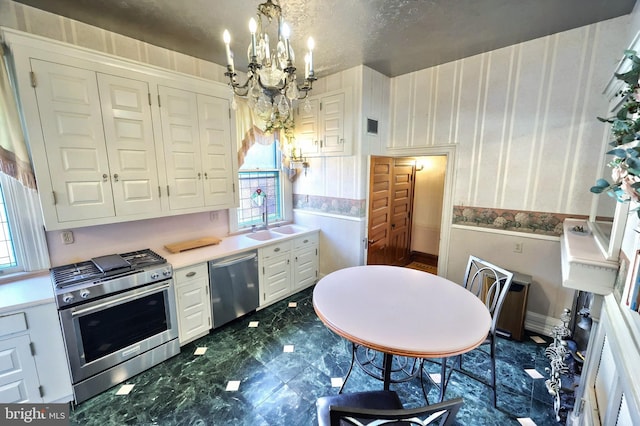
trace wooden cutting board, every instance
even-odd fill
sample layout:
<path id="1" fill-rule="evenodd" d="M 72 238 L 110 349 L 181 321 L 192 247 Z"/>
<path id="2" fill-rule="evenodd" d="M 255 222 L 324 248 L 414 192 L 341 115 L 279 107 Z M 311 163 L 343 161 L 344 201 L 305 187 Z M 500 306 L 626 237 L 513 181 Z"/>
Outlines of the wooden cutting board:
<path id="1" fill-rule="evenodd" d="M 198 239 L 169 244 L 164 246 L 169 252 L 173 253 L 177 253 L 192 249 L 199 248 L 207 246 L 219 244 L 221 241 L 221 239 L 214 237 L 204 237 Z"/>

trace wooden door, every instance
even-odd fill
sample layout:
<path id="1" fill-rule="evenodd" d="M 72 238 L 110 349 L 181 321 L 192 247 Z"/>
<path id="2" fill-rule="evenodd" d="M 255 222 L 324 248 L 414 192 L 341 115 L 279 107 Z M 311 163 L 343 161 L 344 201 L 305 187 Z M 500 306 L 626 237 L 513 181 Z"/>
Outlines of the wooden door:
<path id="1" fill-rule="evenodd" d="M 393 159 L 388 157 L 371 157 L 370 172 L 368 226 L 368 243 L 367 264 L 386 264 L 391 220 L 391 184 L 393 163 Z"/>
<path id="2" fill-rule="evenodd" d="M 391 218 L 389 236 L 389 249 L 387 255 L 387 264 L 403 266 L 409 262 L 410 258 L 411 236 L 411 217 L 413 201 L 413 196 L 415 169 L 415 161 L 411 159 L 395 158 L 393 164 L 392 174 L 391 199 Z"/>

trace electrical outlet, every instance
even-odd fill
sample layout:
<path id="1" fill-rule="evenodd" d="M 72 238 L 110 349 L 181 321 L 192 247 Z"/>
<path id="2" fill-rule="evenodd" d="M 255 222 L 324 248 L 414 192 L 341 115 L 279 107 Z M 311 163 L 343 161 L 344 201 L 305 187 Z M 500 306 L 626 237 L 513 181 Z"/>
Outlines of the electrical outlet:
<path id="1" fill-rule="evenodd" d="M 213 211 L 211 212 L 210 213 L 210 218 L 211 222 L 216 222 L 218 220 L 219 214 L 218 216 L 218 211 Z"/>
<path id="2" fill-rule="evenodd" d="M 517 253 L 522 253 L 523 251 L 523 243 L 521 242 L 516 242 L 514 248 L 514 252 Z"/>
<path id="3" fill-rule="evenodd" d="M 61 238 L 62 236 L 62 242 L 65 244 L 70 244 L 74 243 L 74 239 L 73 232 L 68 230 L 66 231 L 62 231 Z"/>

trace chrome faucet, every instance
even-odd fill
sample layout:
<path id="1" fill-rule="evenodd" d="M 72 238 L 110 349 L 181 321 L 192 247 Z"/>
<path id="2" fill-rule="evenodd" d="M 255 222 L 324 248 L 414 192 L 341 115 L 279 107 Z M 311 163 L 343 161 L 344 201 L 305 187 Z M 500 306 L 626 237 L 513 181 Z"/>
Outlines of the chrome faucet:
<path id="1" fill-rule="evenodd" d="M 268 218 L 267 195 L 264 191 L 262 196 L 263 210 L 263 225 L 262 225 L 257 229 L 266 230 L 269 228 Z"/>

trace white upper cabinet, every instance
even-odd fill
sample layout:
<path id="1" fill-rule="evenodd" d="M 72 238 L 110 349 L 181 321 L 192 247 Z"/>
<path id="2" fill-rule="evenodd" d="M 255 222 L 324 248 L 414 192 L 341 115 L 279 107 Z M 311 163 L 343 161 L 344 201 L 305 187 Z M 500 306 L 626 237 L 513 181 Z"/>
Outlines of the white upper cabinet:
<path id="1" fill-rule="evenodd" d="M 310 99 L 300 101 L 295 115 L 296 129 L 296 139 L 302 151 L 302 156 L 328 156 L 351 155 L 353 150 L 353 139 L 351 101 L 351 88 L 346 88 L 341 90 L 308 97 Z"/>
<path id="2" fill-rule="evenodd" d="M 168 184 L 169 202 L 172 210 L 197 207 L 228 207 L 233 205 L 234 195 L 234 174 L 230 159 L 232 154 L 229 115 L 229 100 L 200 94 L 184 90 L 160 86 L 159 91 L 160 96 L 162 127 Z"/>
<path id="3" fill-rule="evenodd" d="M 47 231 L 231 208 L 237 205 L 236 185 L 237 175 L 235 116 L 230 107 L 231 94 L 224 84 L 185 75 L 27 35 L 10 30 L 2 30 L 13 55 L 20 102 Z"/>
<path id="4" fill-rule="evenodd" d="M 125 215 L 151 213 L 161 210 L 158 172 L 152 122 L 151 108 L 149 100 L 150 94 L 148 83 L 110 75 L 97 74 L 109 166 L 116 211 L 116 215 Z"/>
<path id="5" fill-rule="evenodd" d="M 95 72 L 87 70 L 31 59 L 32 70 L 37 79 L 35 90 L 40 121 L 45 142 L 46 160 L 48 168 L 36 168 L 38 182 L 43 179 L 51 180 L 53 202 L 42 200 L 43 207 L 48 210 L 44 221 L 48 225 L 55 223 L 64 223 L 87 217 L 94 218 L 113 217 L 115 214 L 107 152 L 102 124 L 102 115 Z"/>
<path id="6" fill-rule="evenodd" d="M 159 91 L 161 107 L 162 130 L 165 148 L 165 158 L 167 170 L 167 187 L 171 209 L 177 209 L 203 206 L 203 190 L 201 182 L 202 176 L 196 95 L 191 92 L 160 86 Z"/>

